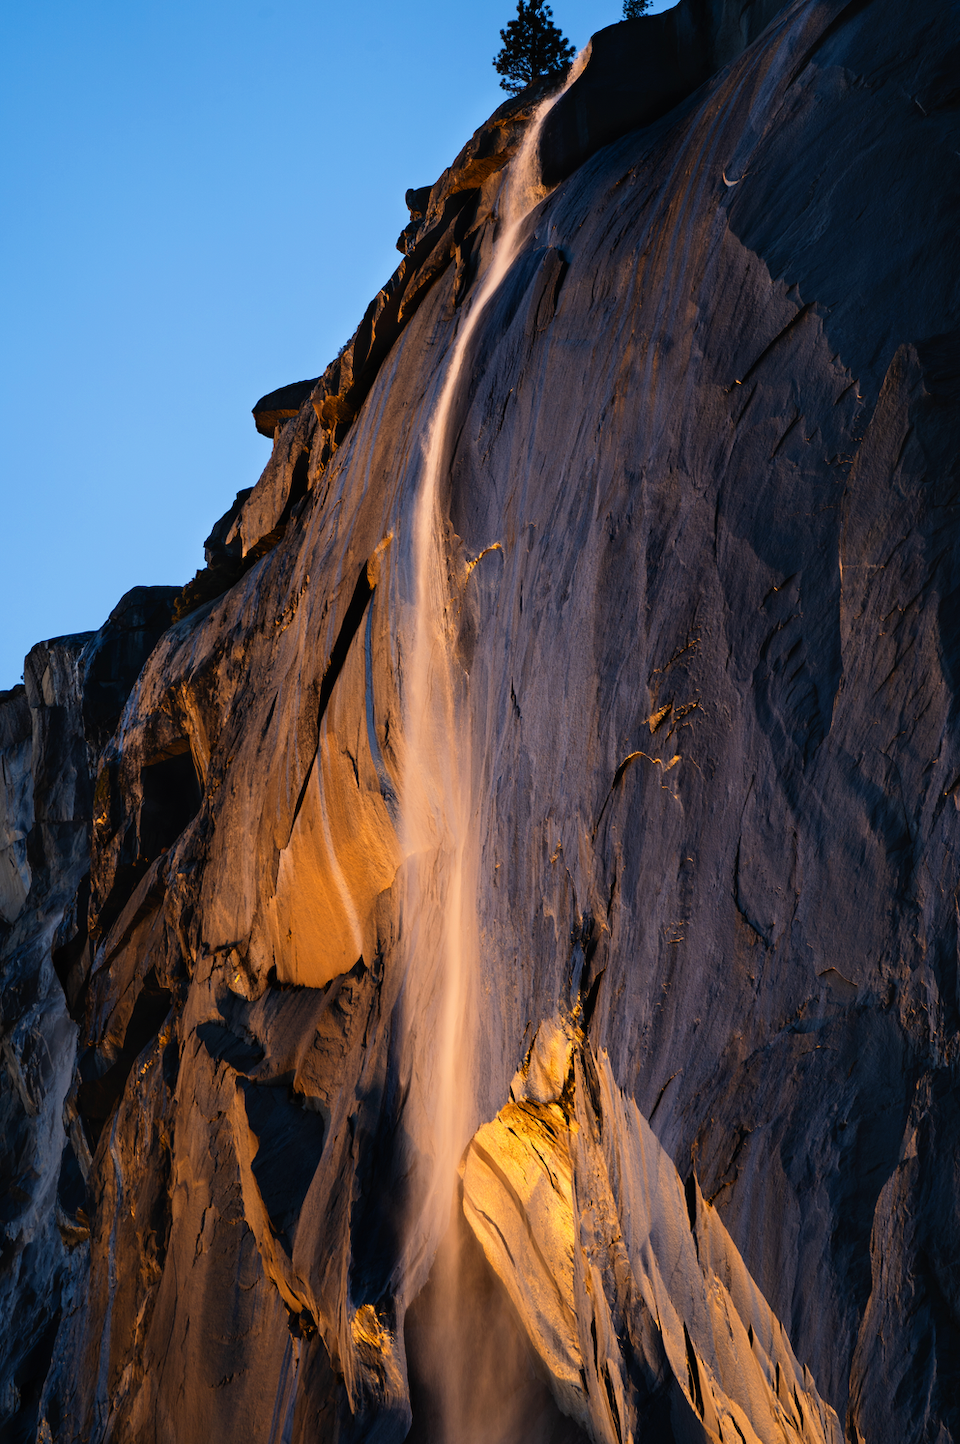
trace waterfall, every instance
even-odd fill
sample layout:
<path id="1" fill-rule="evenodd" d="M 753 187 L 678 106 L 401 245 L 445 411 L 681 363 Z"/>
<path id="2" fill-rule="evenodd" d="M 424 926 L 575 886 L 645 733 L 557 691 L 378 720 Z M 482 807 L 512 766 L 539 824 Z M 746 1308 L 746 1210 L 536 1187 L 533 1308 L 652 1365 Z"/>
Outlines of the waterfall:
<path id="1" fill-rule="evenodd" d="M 454 403 L 469 347 L 488 306 L 521 250 L 525 219 L 548 191 L 540 185 L 538 151 L 542 124 L 563 90 L 541 102 L 529 121 L 521 147 L 509 165 L 499 204 L 499 226 L 490 262 L 461 321 L 424 439 L 412 537 L 414 604 L 403 655 L 404 746 L 401 838 L 408 865 L 403 921 L 405 974 L 404 1022 L 415 1063 L 406 1110 L 421 1173 L 407 1226 L 406 1273 L 413 1294 L 421 1288 L 432 1262 L 432 1334 L 446 1356 L 462 1333 L 465 1302 L 457 1223 L 451 1227 L 461 1154 L 477 1126 L 474 1052 L 478 965 L 477 886 L 477 808 L 472 785 L 471 732 L 465 675 L 456 654 L 459 583 L 452 580 L 441 484 L 449 467 Z M 477 1404 L 458 1397 L 457 1370 L 445 1361 L 432 1384 L 439 1419 L 428 1437 L 446 1443 L 507 1438 L 477 1425 Z M 474 1354 L 464 1374 L 482 1373 Z M 564 90 L 582 69 L 582 58 L 572 68 Z"/>

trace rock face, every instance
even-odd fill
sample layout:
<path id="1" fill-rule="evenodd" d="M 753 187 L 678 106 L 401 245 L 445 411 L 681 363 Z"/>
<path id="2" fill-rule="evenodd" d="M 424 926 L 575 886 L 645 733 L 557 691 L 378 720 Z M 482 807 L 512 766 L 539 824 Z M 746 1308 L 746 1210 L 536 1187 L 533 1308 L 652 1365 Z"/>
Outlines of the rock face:
<path id="1" fill-rule="evenodd" d="M 4 1247 L 0 1408 L 5 1438 L 68 1441 L 611 1441 L 960 1441 L 960 1158 L 957 856 L 960 849 L 960 321 L 952 173 L 960 146 L 958 6 L 939 0 L 808 0 L 743 10 L 715 2 L 624 26 L 623 66 L 633 66 L 642 35 L 699 35 L 683 84 L 632 104 L 610 31 L 545 119 L 526 96 L 500 109 L 434 187 L 411 192 L 403 262 L 345 350 L 281 427 L 264 477 L 215 527 L 191 593 L 126 597 L 100 634 L 42 643 L 27 659 L 24 688 L 0 698 Z M 535 139 L 553 188 L 513 234 L 504 280 L 473 315 L 484 279 L 505 258 L 504 186 L 517 183 L 523 137 Z M 441 459 L 435 510 L 421 503 L 427 455 Z"/>
<path id="2" fill-rule="evenodd" d="M 679 104 L 755 39 L 782 7 L 780 0 L 750 0 L 739 8 L 721 0 L 688 0 L 664 12 L 605 28 L 592 37 L 587 50 L 588 64 L 551 112 L 545 124 L 541 149 L 541 170 L 545 181 L 554 186 L 603 146 L 630 129 L 651 124 Z"/>
<path id="3" fill-rule="evenodd" d="M 170 623 L 176 588 L 139 587 L 126 594 L 99 632 L 63 637 L 33 647 L 24 664 L 24 686 L 0 697 L 0 773 L 3 803 L 0 860 L 0 1012 L 4 1068 L 0 1080 L 3 1269 L 0 1278 L 3 1437 L 15 1440 L 36 1438 L 41 1390 L 53 1357 L 57 1330 L 89 1235 L 86 1186 L 92 1167 L 88 1136 L 68 1098 L 75 1089 L 77 1029 L 92 952 L 87 930 L 92 816 L 98 800 L 93 784 L 97 756 L 116 728 L 124 702 L 146 658 Z"/>
<path id="4" fill-rule="evenodd" d="M 756 1438 L 838 1441 L 841 1436 L 836 1415 L 819 1398 L 808 1370 L 799 1367 L 780 1324 L 761 1295 L 715 1210 L 705 1203 L 692 1171 L 685 1186 L 636 1105 L 623 1099 L 604 1054 L 595 1060 L 587 1043 L 556 1048 L 565 1031 L 561 1021 L 546 1020 L 500 1114 L 477 1131 L 467 1150 L 463 1174 L 463 1210 L 548 1370 L 554 1392 L 565 1410 L 596 1439 L 613 1441 L 653 1431 L 661 1437 Z"/>

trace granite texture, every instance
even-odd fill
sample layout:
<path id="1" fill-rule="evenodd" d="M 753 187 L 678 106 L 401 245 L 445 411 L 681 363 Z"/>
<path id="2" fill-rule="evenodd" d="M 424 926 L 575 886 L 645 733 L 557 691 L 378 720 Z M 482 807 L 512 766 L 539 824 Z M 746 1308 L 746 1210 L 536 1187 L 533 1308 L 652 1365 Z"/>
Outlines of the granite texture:
<path id="1" fill-rule="evenodd" d="M 440 1245 L 425 1226 L 444 980 L 418 968 L 409 878 L 441 876 L 448 861 L 409 849 L 410 645 L 421 446 L 454 345 L 496 246 L 501 188 L 538 96 L 507 102 L 434 187 L 412 191 L 401 267 L 296 415 L 280 420 L 271 463 L 214 529 L 194 592 L 125 599 L 102 633 L 41 644 L 27 659 L 24 690 L 0 697 L 0 982 L 4 1199 L 0 1427 L 10 1439 L 57 1441 L 431 1441 L 443 1438 L 438 1389 L 459 1345 L 513 1402 L 471 1441 L 960 1441 L 960 1167 L 957 853 L 960 842 L 960 286 L 955 225 L 960 125 L 960 9 L 954 0 L 795 0 L 776 11 L 697 2 L 670 23 L 700 27 L 705 65 L 622 135 L 598 134 L 590 62 L 543 130 L 563 179 L 528 215 L 514 264 L 476 326 L 454 400 L 440 495 L 446 568 L 445 647 L 456 664 L 458 707 L 445 743 L 468 788 L 477 959 L 461 1079 L 468 1119 L 453 1223 L 470 1295 L 443 1326 Z M 583 101 L 587 137 L 565 152 L 561 117 Z M 616 64 L 606 31 L 597 64 Z"/>

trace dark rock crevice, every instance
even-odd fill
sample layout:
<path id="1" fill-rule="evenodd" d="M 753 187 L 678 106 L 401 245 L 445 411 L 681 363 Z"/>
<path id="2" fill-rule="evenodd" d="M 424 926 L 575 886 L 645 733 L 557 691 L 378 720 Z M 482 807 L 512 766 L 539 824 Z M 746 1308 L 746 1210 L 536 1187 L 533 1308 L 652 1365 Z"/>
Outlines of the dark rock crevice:
<path id="1" fill-rule="evenodd" d="M 140 773 L 141 803 L 139 818 L 139 858 L 151 863 L 173 845 L 200 810 L 202 798 L 201 786 L 187 739 L 183 739 L 176 750 L 170 749 L 167 755 L 144 766 Z"/>
<path id="2" fill-rule="evenodd" d="M 362 567 L 332 648 L 320 682 L 317 698 L 316 726 L 317 740 L 314 750 L 305 767 L 304 778 L 292 814 L 290 824 L 291 831 L 302 808 L 320 743 L 320 735 L 324 716 L 335 685 L 345 664 L 350 647 L 362 623 L 364 615 L 372 597 L 375 584 L 370 582 L 370 568 L 367 562 Z"/>
<path id="3" fill-rule="evenodd" d="M 137 996 L 119 1048 L 108 1061 L 96 1050 L 88 1050 L 80 1060 L 76 1105 L 88 1136 L 91 1151 L 95 1150 L 105 1126 L 123 1093 L 130 1073 L 141 1054 L 158 1036 L 170 1012 L 172 1001 L 172 992 L 158 981 L 155 971 L 151 970 L 144 979 Z"/>

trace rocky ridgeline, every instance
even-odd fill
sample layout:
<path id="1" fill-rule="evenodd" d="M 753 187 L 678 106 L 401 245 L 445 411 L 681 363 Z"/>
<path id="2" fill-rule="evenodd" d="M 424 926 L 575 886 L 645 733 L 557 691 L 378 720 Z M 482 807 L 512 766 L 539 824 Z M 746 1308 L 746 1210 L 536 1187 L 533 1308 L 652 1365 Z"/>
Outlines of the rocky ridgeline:
<path id="1" fill-rule="evenodd" d="M 497 1380 L 506 1440 L 960 1440 L 960 1136 L 957 860 L 960 843 L 960 335 L 954 185 L 960 141 L 960 16 L 942 0 L 794 0 L 785 6 L 686 0 L 673 12 L 600 31 L 583 72 L 548 115 L 539 150 L 551 194 L 530 214 L 516 263 L 477 326 L 457 408 L 444 505 L 473 754 L 480 961 L 471 1139 L 463 1157 L 456 1224 L 475 1309 L 452 1321 L 474 1376 Z M 205 568 L 184 590 L 136 588 L 97 633 L 40 643 L 26 659 L 23 687 L 0 696 L 0 967 L 2 1210 L 0 1436 L 19 1441 L 436 1440 L 435 1360 L 450 1348 L 427 1259 L 412 1262 L 434 997 L 412 1021 L 403 971 L 403 643 L 421 442 L 458 323 L 491 259 L 500 190 L 538 96 L 503 105 L 432 188 L 411 191 L 400 266 L 324 376 L 270 393 L 254 410 L 272 460 L 210 533 Z"/>

